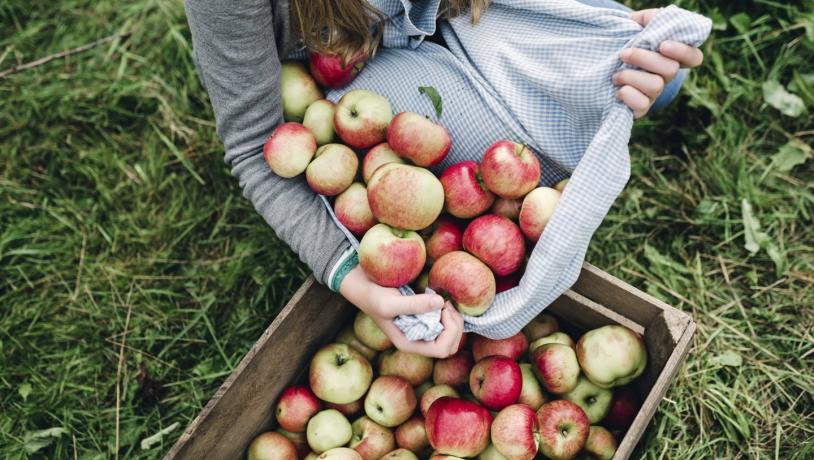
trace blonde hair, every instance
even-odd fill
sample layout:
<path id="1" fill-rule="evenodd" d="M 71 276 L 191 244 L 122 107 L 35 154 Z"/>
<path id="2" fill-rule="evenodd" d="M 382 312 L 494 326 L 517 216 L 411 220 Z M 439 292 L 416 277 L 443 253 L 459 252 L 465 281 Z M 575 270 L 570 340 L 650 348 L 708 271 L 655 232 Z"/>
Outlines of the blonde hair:
<path id="1" fill-rule="evenodd" d="M 341 55 L 347 61 L 360 51 L 371 56 L 375 51 L 381 37 L 382 24 L 384 20 L 383 15 L 365 0 L 291 0 L 291 12 L 294 25 L 301 39 L 308 48 L 317 52 L 330 52 Z M 443 0 L 441 6 L 442 15 L 447 18 L 455 17 L 469 9 L 471 22 L 476 23 L 492 0 Z M 371 25 L 376 26 L 377 34 L 371 34 Z"/>

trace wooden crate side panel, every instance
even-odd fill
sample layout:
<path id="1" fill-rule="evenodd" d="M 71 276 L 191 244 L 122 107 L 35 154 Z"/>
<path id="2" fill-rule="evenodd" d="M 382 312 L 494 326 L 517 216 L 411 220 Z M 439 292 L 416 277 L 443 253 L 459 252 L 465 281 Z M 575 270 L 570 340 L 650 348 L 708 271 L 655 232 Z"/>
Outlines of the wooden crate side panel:
<path id="1" fill-rule="evenodd" d="M 644 326 L 634 322 L 614 311 L 570 289 L 551 304 L 545 311 L 551 313 L 581 329 L 586 330 L 612 324 L 622 325 L 640 334 L 644 333 Z"/>

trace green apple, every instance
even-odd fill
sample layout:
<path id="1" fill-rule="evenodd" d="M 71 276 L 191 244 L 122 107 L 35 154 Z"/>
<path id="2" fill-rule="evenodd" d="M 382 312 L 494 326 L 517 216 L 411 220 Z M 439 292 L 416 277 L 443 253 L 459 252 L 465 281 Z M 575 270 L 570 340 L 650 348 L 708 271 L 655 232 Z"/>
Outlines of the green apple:
<path id="1" fill-rule="evenodd" d="M 578 341 L 575 348 L 579 364 L 588 379 L 599 387 L 606 388 L 627 384 L 642 374 L 647 364 L 647 355 L 645 345 L 640 335 L 625 327 L 618 325 L 608 325 L 590 331 L 584 334 Z"/>
<path id="2" fill-rule="evenodd" d="M 610 389 L 602 388 L 595 385 L 584 376 L 580 376 L 575 388 L 568 392 L 562 395 L 563 399 L 573 402 L 581 407 L 588 417 L 590 423 L 595 424 L 604 418 L 610 409 L 613 393 Z"/>
<path id="3" fill-rule="evenodd" d="M 532 364 L 528 363 L 521 363 L 519 366 L 521 370 L 522 378 L 522 382 L 521 393 L 517 403 L 525 404 L 535 410 L 536 410 L 548 400 L 540 384 L 534 374 Z"/>
<path id="4" fill-rule="evenodd" d="M 247 455 L 248 460 L 297 460 L 297 452 L 294 444 L 288 439 L 279 433 L 271 432 L 267 432 L 259 435 L 253 440 L 249 447 Z"/>
<path id="5" fill-rule="evenodd" d="M 318 460 L 363 460 L 362 456 L 352 449 L 345 447 L 338 447 L 329 450 L 325 452 L 320 455 L 315 457 Z M 307 456 L 305 460 L 309 460 Z"/>
<path id="6" fill-rule="evenodd" d="M 331 143 L 335 137 L 334 124 L 335 106 L 331 101 L 324 99 L 320 99 L 310 104 L 305 112 L 302 124 L 311 131 L 315 138 L 318 146 L 320 146 Z"/>
<path id="7" fill-rule="evenodd" d="M 489 444 L 489 446 L 482 452 L 478 455 L 477 460 L 507 460 L 507 458 L 500 453 L 494 446 L 493 444 Z"/>
<path id="8" fill-rule="evenodd" d="M 280 84 L 283 107 L 283 113 L 285 121 L 291 121 L 302 122 L 308 106 L 315 101 L 323 98 L 323 94 L 318 87 L 315 81 L 301 63 L 294 61 L 288 61 L 282 63 L 280 75 Z"/>
<path id="9" fill-rule="evenodd" d="M 380 459 L 383 460 L 418 460 L 418 457 L 412 452 L 408 450 L 403 448 L 399 448 L 387 454 Z"/>
<path id="10" fill-rule="evenodd" d="M 335 409 L 328 409 L 320 412 L 313 416 L 309 421 L 307 426 L 306 435 L 308 444 L 314 452 L 321 453 L 337 447 L 343 446 L 351 440 L 352 436 L 352 428 L 350 423 L 345 416 Z"/>
<path id="11" fill-rule="evenodd" d="M 309 370 L 309 382 L 312 390 L 318 398 L 331 403 L 340 404 L 345 404 L 353 402 L 361 398 L 368 389 L 372 380 L 373 370 L 369 362 L 358 352 L 346 344 L 333 343 L 323 347 L 312 358 Z"/>
<path id="12" fill-rule="evenodd" d="M 560 343 L 568 346 L 574 349 L 574 342 L 572 338 L 563 332 L 556 332 L 551 334 L 544 337 L 539 338 L 529 344 L 529 352 L 530 354 L 537 348 L 545 344 L 550 343 Z"/>
<path id="13" fill-rule="evenodd" d="M 354 321 L 353 329 L 356 337 L 366 346 L 377 351 L 383 351 L 391 347 L 392 343 L 390 340 L 370 316 L 359 310 Z"/>

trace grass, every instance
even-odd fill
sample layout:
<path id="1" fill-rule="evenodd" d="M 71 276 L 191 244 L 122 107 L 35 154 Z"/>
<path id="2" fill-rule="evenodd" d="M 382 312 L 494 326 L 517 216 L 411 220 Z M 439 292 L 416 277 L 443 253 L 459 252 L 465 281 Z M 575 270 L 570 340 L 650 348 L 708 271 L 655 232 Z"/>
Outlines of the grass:
<path id="1" fill-rule="evenodd" d="M 222 148 L 214 134 L 213 117 L 190 58 L 191 47 L 181 1 L 146 0 L 126 2 L 71 0 L 56 2 L 9 0 L 0 5 L 0 69 L 128 30 L 134 36 L 0 80 L 0 458 L 158 458 L 167 450 L 305 277 L 308 271 L 250 208 L 222 161 Z M 677 103 L 637 125 L 632 142 L 633 179 L 593 241 L 587 260 L 694 316 L 699 326 L 690 355 L 639 448 L 640 457 L 656 459 L 749 458 L 810 459 L 814 457 L 814 169 L 811 149 L 814 131 L 814 2 L 678 1 L 715 18 L 716 30 L 704 48 L 707 64 L 691 74 Z M 777 82 L 796 96 L 785 97 L 771 82 Z"/>

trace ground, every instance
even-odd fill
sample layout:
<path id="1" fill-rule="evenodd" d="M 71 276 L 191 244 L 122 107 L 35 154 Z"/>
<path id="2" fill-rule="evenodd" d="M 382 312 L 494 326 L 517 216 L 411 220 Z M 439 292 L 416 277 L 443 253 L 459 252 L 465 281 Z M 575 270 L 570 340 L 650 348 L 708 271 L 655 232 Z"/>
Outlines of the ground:
<path id="1" fill-rule="evenodd" d="M 0 458 L 158 458 L 169 448 L 309 272 L 251 209 L 222 161 L 222 148 L 214 133 L 213 116 L 190 59 L 189 34 L 180 1 L 63 0 L 58 2 L 7 0 L 0 5 L 0 70 L 124 31 L 132 35 L 0 80 Z M 677 1 L 715 18 L 715 34 L 704 46 L 707 62 L 690 76 L 676 104 L 636 124 L 632 142 L 633 178 L 593 241 L 586 260 L 692 315 L 699 324 L 690 354 L 638 449 L 644 458 L 754 458 L 807 459 L 814 458 L 814 167 L 811 145 L 814 140 L 814 2 L 736 1 Z"/>

